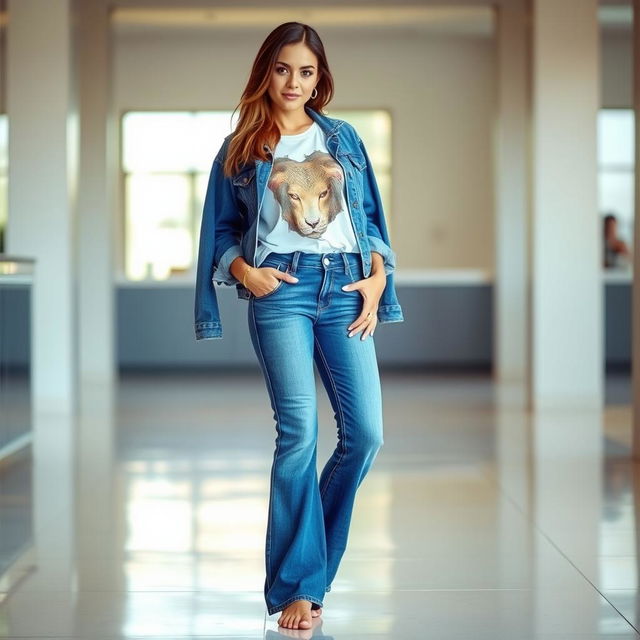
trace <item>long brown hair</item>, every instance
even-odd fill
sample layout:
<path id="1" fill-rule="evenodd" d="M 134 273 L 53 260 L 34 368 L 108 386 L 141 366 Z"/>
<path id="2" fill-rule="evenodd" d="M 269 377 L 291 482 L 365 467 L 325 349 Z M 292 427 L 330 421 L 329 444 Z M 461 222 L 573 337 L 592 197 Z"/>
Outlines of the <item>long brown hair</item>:
<path id="1" fill-rule="evenodd" d="M 316 55 L 318 62 L 318 81 L 316 85 L 317 95 L 305 104 L 319 112 L 330 102 L 333 96 L 333 79 L 329 69 L 322 41 L 316 31 L 309 25 L 297 22 L 286 22 L 275 28 L 264 41 L 255 58 L 250 75 L 240 101 L 234 112 L 239 108 L 240 115 L 232 137 L 224 164 L 224 173 L 228 176 L 236 174 L 240 168 L 256 159 L 268 160 L 262 145 L 267 144 L 274 150 L 280 138 L 280 131 L 273 118 L 268 90 L 273 70 L 281 49 L 285 45 L 303 42 Z"/>

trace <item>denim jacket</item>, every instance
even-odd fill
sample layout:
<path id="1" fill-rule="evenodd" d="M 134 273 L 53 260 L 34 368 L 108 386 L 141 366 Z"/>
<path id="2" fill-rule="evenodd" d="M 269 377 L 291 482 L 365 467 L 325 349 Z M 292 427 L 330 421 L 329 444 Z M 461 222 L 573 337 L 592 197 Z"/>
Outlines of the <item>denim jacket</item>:
<path id="1" fill-rule="evenodd" d="M 273 151 L 265 145 L 271 160 L 267 162 L 258 159 L 253 163 L 243 166 L 235 176 L 224 176 L 223 167 L 229 142 L 234 134 L 230 133 L 224 140 L 213 162 L 204 204 L 200 233 L 195 292 L 195 340 L 222 338 L 222 327 L 214 283 L 236 284 L 238 298 L 249 299 L 252 293 L 230 273 L 230 264 L 240 255 L 254 267 L 258 238 L 258 216 L 274 160 Z M 345 197 L 361 256 L 364 278 L 371 274 L 371 250 L 382 254 L 387 282 L 379 302 L 377 318 L 380 323 L 402 322 L 404 318 L 396 294 L 393 276 L 395 265 L 395 255 L 390 246 L 382 204 L 373 170 L 363 143 L 353 126 L 345 121 L 321 114 L 308 106 L 304 106 L 306 113 L 318 123 L 325 134 L 327 149 L 343 168 L 346 189 Z"/>

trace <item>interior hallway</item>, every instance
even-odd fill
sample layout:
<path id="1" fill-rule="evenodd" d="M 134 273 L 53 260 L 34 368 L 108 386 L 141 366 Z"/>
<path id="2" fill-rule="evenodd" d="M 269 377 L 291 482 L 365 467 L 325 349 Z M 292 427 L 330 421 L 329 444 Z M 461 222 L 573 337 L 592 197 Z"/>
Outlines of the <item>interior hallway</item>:
<path id="1" fill-rule="evenodd" d="M 634 638 L 638 636 L 638 527 L 635 516 L 638 477 L 629 458 L 629 407 L 628 403 L 629 379 L 610 377 L 607 393 L 610 402 L 604 414 L 554 411 L 536 418 L 510 407 L 516 391 L 496 387 L 486 374 L 451 375 L 384 371 L 385 442 L 357 497 L 348 547 L 314 637 L 350 638 L 473 638 L 479 640 Z M 263 598 L 263 550 L 270 464 L 276 435 L 260 373 L 129 373 L 121 374 L 114 411 L 98 389 L 77 425 L 74 444 L 59 441 L 60 424 L 39 425 L 48 440 L 36 444 L 33 514 L 38 568 L 28 571 L 14 592 L 0 606 L 0 636 L 7 638 L 243 638 L 312 637 L 309 631 L 279 629 L 276 615 L 267 616 Z M 29 473 L 18 473 L 0 481 L 12 519 L 1 537 L 19 535 L 32 506 L 24 501 Z M 335 441 L 332 412 L 322 390 L 318 465 L 328 458 Z"/>

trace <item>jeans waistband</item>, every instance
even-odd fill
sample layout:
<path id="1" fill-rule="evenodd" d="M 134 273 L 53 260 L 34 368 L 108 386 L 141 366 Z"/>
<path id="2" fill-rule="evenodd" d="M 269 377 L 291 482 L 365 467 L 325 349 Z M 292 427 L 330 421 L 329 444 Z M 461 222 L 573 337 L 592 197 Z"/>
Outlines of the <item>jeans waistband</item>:
<path id="1" fill-rule="evenodd" d="M 278 253 L 272 252 L 264 259 L 267 260 L 273 258 L 289 264 L 291 273 L 295 273 L 298 267 L 314 267 L 327 270 L 334 269 L 342 269 L 347 270 L 361 266 L 361 258 L 359 253 L 353 252 L 308 253 L 306 252 L 296 251 L 288 253 Z"/>

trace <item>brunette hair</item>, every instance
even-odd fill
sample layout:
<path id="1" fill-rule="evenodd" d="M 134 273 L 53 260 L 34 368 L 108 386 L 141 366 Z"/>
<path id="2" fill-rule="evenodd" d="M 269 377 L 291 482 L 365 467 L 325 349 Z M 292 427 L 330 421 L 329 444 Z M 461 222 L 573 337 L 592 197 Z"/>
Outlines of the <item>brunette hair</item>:
<path id="1" fill-rule="evenodd" d="M 233 113 L 239 108 L 240 112 L 239 118 L 229 145 L 224 165 L 224 173 L 228 176 L 236 174 L 240 168 L 258 158 L 267 161 L 267 155 L 262 146 L 267 143 L 273 150 L 280 139 L 280 131 L 272 116 L 271 103 L 268 91 L 272 73 L 282 47 L 286 45 L 302 42 L 317 56 L 318 65 L 317 96 L 307 101 L 308 106 L 319 112 L 330 102 L 333 96 L 333 79 L 330 71 L 321 39 L 317 33 L 311 26 L 297 22 L 287 22 L 278 26 L 266 37 L 255 58 L 250 75 L 238 105 Z"/>

